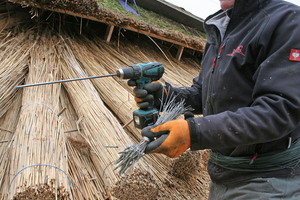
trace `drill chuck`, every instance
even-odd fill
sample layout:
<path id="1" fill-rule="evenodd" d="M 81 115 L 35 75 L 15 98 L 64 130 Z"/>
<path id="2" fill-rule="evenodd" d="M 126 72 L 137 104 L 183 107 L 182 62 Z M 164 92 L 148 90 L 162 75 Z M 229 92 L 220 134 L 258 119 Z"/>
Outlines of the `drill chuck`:
<path id="1" fill-rule="evenodd" d="M 133 68 L 131 65 L 130 67 L 122 68 L 118 70 L 117 71 L 117 76 L 121 79 L 138 79 L 141 73 L 140 74 L 141 69 L 140 67 L 136 68 Z"/>

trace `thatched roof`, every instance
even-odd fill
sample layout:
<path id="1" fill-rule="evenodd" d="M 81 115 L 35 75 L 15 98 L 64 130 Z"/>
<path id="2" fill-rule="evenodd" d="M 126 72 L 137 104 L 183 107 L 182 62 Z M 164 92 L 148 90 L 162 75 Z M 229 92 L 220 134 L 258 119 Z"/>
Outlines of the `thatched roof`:
<path id="1" fill-rule="evenodd" d="M 144 9 L 152 10 L 157 13 L 173 20 L 177 22 L 193 28 L 198 30 L 204 32 L 204 30 L 203 26 L 204 20 L 201 18 L 188 11 L 181 7 L 175 5 L 164 0 L 146 0 L 148 1 L 142 0 L 136 0 L 136 3 L 142 7 L 146 8 Z"/>
<path id="2" fill-rule="evenodd" d="M 11 2 L 18 3 L 23 6 L 27 6 L 39 8 L 68 14 L 89 19 L 105 23 L 111 25 L 138 32 L 158 38 L 164 40 L 169 41 L 182 46 L 197 50 L 203 52 L 205 44 L 205 40 L 200 36 L 188 36 L 182 32 L 170 30 L 157 26 L 134 17 L 119 13 L 110 9 L 108 9 L 98 4 L 97 0 L 8 0 Z"/>
<path id="3" fill-rule="evenodd" d="M 0 136 L 0 191 L 1 199 L 93 199 L 102 200 L 119 198 L 120 199 L 207 199 L 208 191 L 209 177 L 205 168 L 207 160 L 207 152 L 203 151 L 194 153 L 187 151 L 185 155 L 175 160 L 159 154 L 144 155 L 136 164 L 126 180 L 115 171 L 113 162 L 118 159 L 118 153 L 129 145 L 138 143 L 142 137 L 140 131 L 131 123 L 133 111 L 137 109 L 131 89 L 125 81 L 110 77 L 99 79 L 72 82 L 19 89 L 17 85 L 116 73 L 118 69 L 134 64 L 154 61 L 161 62 L 165 68 L 165 73 L 160 82 L 166 81 L 176 86 L 190 85 L 193 78 L 199 74 L 200 66 L 200 57 L 184 57 L 181 62 L 174 59 L 168 49 L 160 49 L 145 36 L 123 33 L 123 36 L 115 38 L 109 43 L 103 40 L 103 36 L 96 32 L 104 27 L 93 24 L 82 27 L 82 34 L 78 30 L 78 21 L 73 17 L 61 19 L 61 16 L 48 11 L 31 19 L 30 9 L 13 6 L 5 1 L 0 1 Z M 189 163 L 188 167 L 179 163 Z M 33 16 L 36 10 L 32 9 Z"/>

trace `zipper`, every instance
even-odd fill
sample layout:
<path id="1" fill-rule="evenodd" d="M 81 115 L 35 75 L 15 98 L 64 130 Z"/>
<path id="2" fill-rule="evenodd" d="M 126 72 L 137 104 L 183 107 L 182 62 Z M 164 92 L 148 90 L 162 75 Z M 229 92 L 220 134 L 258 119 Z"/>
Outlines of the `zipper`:
<path id="1" fill-rule="evenodd" d="M 220 57 L 223 50 L 226 44 L 226 40 L 221 47 L 219 51 L 219 52 L 214 59 L 212 68 L 210 77 L 209 86 L 208 84 L 209 89 L 209 93 L 208 102 L 206 102 L 210 105 L 208 105 L 210 109 L 210 112 L 213 113 L 213 108 L 211 98 L 211 96 L 213 92 L 213 87 L 214 77 L 213 73 L 214 73 L 217 62 L 217 61 Z"/>
<path id="2" fill-rule="evenodd" d="M 219 52 L 216 57 L 215 57 L 213 62 L 212 73 L 214 72 L 217 60 L 218 59 L 220 58 L 222 52 L 224 47 L 225 47 L 226 43 L 224 43 L 221 47 Z"/>

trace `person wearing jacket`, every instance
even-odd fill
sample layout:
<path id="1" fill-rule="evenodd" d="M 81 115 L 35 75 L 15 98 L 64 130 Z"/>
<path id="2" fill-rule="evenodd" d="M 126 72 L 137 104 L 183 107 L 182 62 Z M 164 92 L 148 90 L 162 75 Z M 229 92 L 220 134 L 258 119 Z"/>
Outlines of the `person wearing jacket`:
<path id="1" fill-rule="evenodd" d="M 207 42 L 203 55 L 200 73 L 193 81 L 193 85 L 186 89 L 173 87 L 167 83 L 165 87 L 160 83 L 148 83 L 144 89 L 134 89 L 137 102 L 144 109 L 154 97 L 157 108 L 163 93 L 174 94 L 177 100 L 185 99 L 185 103 L 193 108 L 195 114 L 203 114 L 203 117 L 191 118 L 170 121 L 155 127 L 147 127 L 142 130 L 142 135 L 149 137 L 151 141 L 146 149 L 146 153 L 162 153 L 170 157 L 177 157 L 189 148 L 193 150 L 211 149 L 208 169 L 211 179 L 209 199 L 300 199 L 300 62 L 300 7 L 280 0 L 220 0 L 221 10 L 210 16 L 204 21 L 204 26 L 207 36 Z M 128 85 L 135 85 L 129 80 Z"/>

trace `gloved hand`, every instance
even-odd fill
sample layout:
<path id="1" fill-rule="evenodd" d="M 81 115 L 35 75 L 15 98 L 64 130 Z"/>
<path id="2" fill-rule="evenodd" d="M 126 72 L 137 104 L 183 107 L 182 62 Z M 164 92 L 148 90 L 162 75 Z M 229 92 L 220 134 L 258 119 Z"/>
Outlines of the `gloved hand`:
<path id="1" fill-rule="evenodd" d="M 191 146 L 191 142 L 189 126 L 187 120 L 176 120 L 172 121 L 169 121 L 163 124 L 159 125 L 154 128 L 150 127 L 145 127 L 142 131 L 142 135 L 148 137 L 150 141 L 145 150 L 145 153 L 161 153 L 166 155 L 169 157 L 174 158 L 179 156 Z"/>
<path id="2" fill-rule="evenodd" d="M 153 82 L 149 83 L 144 86 L 144 89 L 140 89 L 134 88 L 133 91 L 135 98 L 135 100 L 137 104 L 141 109 L 145 109 L 151 105 L 153 101 L 154 104 L 153 107 L 158 109 L 159 110 L 160 109 L 161 101 L 167 98 L 167 89 L 160 83 L 156 81 Z M 136 86 L 136 82 L 133 80 L 128 80 L 128 85 L 131 86 Z"/>

